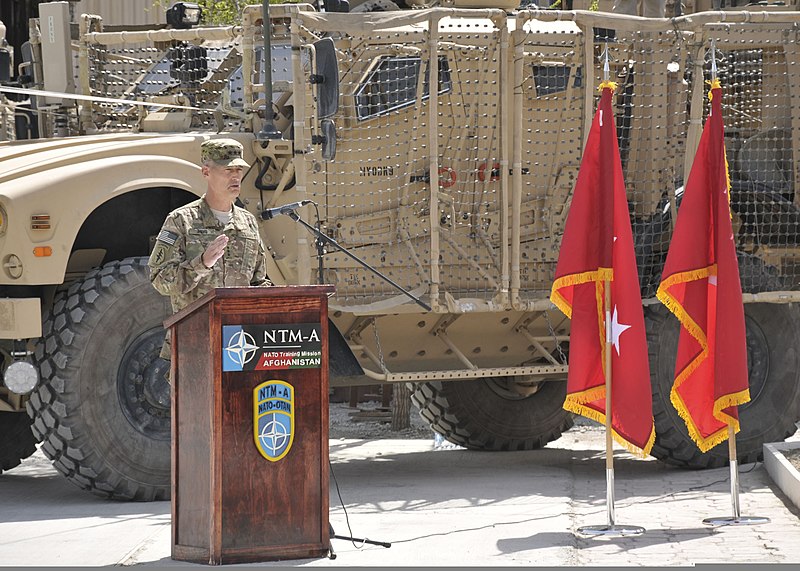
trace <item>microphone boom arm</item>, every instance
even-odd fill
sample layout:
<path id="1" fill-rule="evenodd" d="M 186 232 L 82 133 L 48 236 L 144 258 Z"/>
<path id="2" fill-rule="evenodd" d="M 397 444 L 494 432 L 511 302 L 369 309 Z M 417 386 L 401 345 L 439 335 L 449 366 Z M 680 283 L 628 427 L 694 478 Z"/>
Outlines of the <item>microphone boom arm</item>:
<path id="1" fill-rule="evenodd" d="M 365 268 L 369 270 L 402 292 L 427 311 L 432 311 L 431 307 L 418 298 L 398 284 L 372 267 L 364 261 L 344 248 L 335 240 L 327 236 L 319 230 L 306 222 L 294 211 L 290 211 L 285 214 L 305 227 L 315 235 L 321 242 L 329 244 L 345 254 Z M 320 252 L 320 259 L 322 255 Z"/>

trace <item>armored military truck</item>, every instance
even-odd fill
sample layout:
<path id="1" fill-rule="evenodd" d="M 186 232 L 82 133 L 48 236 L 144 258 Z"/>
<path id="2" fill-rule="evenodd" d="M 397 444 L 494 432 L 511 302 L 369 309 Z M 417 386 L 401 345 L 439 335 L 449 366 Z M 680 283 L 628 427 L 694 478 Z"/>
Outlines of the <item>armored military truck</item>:
<path id="1" fill-rule="evenodd" d="M 72 30 L 60 3 L 43 4 L 30 51 L 34 90 L 49 85 L 49 94 L 34 95 L 41 139 L 0 143 L 0 334 L 4 386 L 0 390 L 0 467 L 7 470 L 33 451 L 35 441 L 70 482 L 97 494 L 120 499 L 151 500 L 169 497 L 169 391 L 158 356 L 170 307 L 149 284 L 146 260 L 166 214 L 205 191 L 197 156 L 200 142 L 220 135 L 241 141 L 251 168 L 244 176 L 240 202 L 257 216 L 277 206 L 310 200 L 295 211 L 326 240 L 286 215 L 260 222 L 269 253 L 269 275 L 276 284 L 332 283 L 331 385 L 408 384 L 422 416 L 449 441 L 476 450 L 526 450 L 544 446 L 573 424 L 563 409 L 570 325 L 547 299 L 606 54 L 615 91 L 616 118 L 647 323 L 657 437 L 653 454 L 662 461 L 693 468 L 725 465 L 727 450 L 697 451 L 669 400 L 679 326 L 654 298 L 689 167 L 708 108 L 706 83 L 714 64 L 722 81 L 733 215 L 744 292 L 751 402 L 740 407 L 742 432 L 736 437 L 741 463 L 759 459 L 762 445 L 794 433 L 800 414 L 800 249 L 798 35 L 795 6 L 759 4 L 714 10 L 700 3 L 685 7 L 690 14 L 655 20 L 591 10 L 575 1 L 572 11 L 455 0 L 449 6 L 400 8 L 390 2 L 367 2 L 349 12 L 319 11 L 307 4 L 269 5 L 269 42 L 263 38 L 264 6 L 245 7 L 240 25 L 107 31 L 99 17 L 85 14 Z"/>

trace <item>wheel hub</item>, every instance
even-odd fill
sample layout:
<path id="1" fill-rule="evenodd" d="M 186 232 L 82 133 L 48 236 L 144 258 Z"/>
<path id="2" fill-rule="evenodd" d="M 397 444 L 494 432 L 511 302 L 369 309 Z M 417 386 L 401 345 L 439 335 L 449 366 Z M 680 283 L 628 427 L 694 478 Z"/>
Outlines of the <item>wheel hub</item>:
<path id="1" fill-rule="evenodd" d="M 168 379 L 170 363 L 164 359 L 156 358 L 147 366 L 143 376 L 144 382 L 144 395 L 147 401 L 161 408 L 169 408 L 170 404 L 170 387 Z"/>
<path id="2" fill-rule="evenodd" d="M 168 441 L 171 435 L 170 426 L 170 387 L 167 376 L 169 372 L 169 363 L 158 356 L 164 340 L 164 329 L 154 328 L 139 335 L 128 347 L 121 361 L 117 379 L 118 393 L 123 414 L 134 428 L 149 438 Z"/>

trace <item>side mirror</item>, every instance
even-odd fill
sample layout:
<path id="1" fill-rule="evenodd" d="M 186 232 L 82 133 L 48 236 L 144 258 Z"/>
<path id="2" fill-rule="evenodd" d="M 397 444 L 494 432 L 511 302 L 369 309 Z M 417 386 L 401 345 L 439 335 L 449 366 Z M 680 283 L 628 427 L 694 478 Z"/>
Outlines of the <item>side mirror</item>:
<path id="1" fill-rule="evenodd" d="M 316 85 L 318 119 L 326 119 L 331 117 L 338 111 L 339 89 L 339 83 L 338 64 L 334 44 L 332 38 L 323 38 L 313 44 L 315 49 L 315 72 L 310 79 L 311 83 Z"/>
<path id="2" fill-rule="evenodd" d="M 322 134 L 322 147 L 321 152 L 322 156 L 325 161 L 331 161 L 334 159 L 336 152 L 336 133 L 334 121 L 330 119 L 325 119 L 321 122 L 320 126 Z"/>

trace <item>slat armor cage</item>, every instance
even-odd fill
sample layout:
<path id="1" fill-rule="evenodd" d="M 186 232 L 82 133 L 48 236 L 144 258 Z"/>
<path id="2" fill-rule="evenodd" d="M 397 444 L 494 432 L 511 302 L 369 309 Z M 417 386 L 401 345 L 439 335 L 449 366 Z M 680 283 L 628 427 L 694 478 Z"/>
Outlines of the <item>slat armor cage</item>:
<path id="1" fill-rule="evenodd" d="M 347 256 L 329 247 L 323 259 L 321 280 L 314 238 L 290 221 L 269 221 L 263 231 L 279 266 L 293 283 L 333 283 L 337 291 L 329 304 L 349 342 L 375 364 L 374 378 L 391 381 L 389 371 L 427 371 L 425 379 L 516 375 L 563 376 L 567 365 L 558 343 L 568 331 L 568 322 L 549 304 L 549 293 L 585 140 L 599 95 L 604 53 L 608 53 L 610 79 L 618 84 L 613 99 L 644 303 L 656 303 L 655 295 L 683 188 L 708 110 L 708 87 L 713 59 L 722 85 L 733 217 L 746 301 L 790 302 L 800 300 L 800 198 L 797 193 L 800 113 L 798 70 L 798 11 L 748 11 L 704 13 L 669 19 L 647 19 L 588 11 L 468 9 L 443 8 L 364 14 L 318 13 L 306 5 L 272 5 L 273 108 L 286 140 L 291 138 L 294 150 L 265 170 L 281 180 L 247 204 L 268 207 L 285 191 L 280 201 L 308 199 L 316 202 L 322 230 L 360 258 L 431 305 L 439 320 L 417 320 L 421 307 Z M 75 132 L 150 129 L 159 122 L 176 130 L 255 134 L 262 126 L 264 111 L 260 10 L 250 5 L 241 26 L 122 33 L 102 32 L 96 20 L 84 20 L 78 82 L 85 94 L 154 100 L 152 108 L 115 103 L 87 104 L 70 125 Z M 333 39 L 339 66 L 339 107 L 334 117 L 337 149 L 333 160 L 322 159 L 313 43 L 323 38 Z M 404 345 L 420 327 L 443 341 L 435 351 L 423 335 L 402 355 L 381 353 L 381 342 Z M 196 106 L 200 111 L 160 110 L 157 101 Z M 498 340 L 488 354 L 482 343 Z M 364 331 L 374 325 L 375 342 Z"/>

